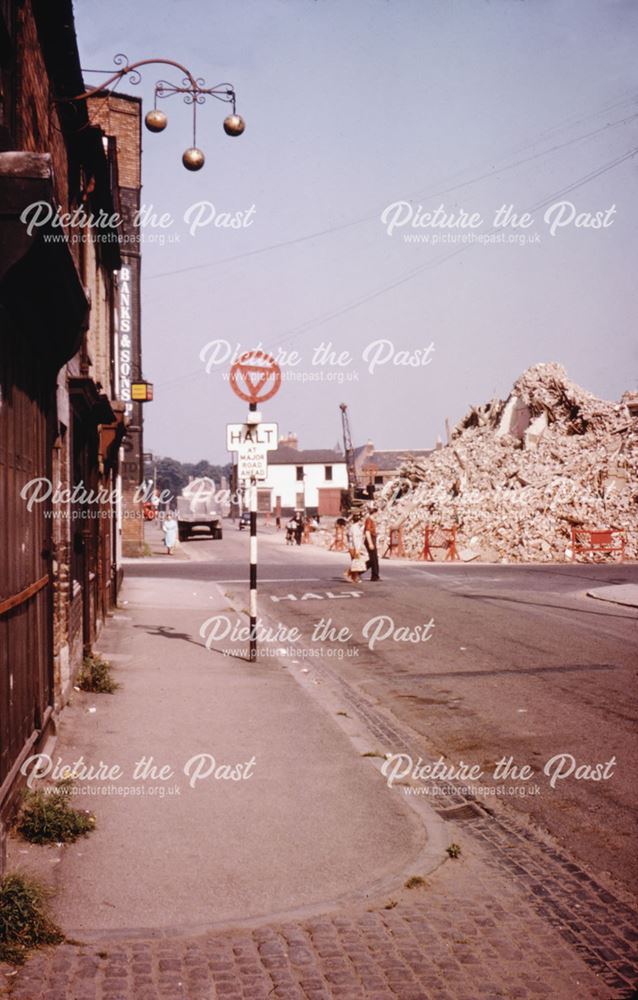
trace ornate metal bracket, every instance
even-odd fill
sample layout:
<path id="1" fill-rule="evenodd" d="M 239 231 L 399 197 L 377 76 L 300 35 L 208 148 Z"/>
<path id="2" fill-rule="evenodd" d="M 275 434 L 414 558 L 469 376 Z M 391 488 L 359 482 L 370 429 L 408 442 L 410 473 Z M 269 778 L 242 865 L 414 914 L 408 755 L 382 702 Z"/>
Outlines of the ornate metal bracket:
<path id="1" fill-rule="evenodd" d="M 159 64 L 171 66 L 183 74 L 182 83 L 178 85 L 166 80 L 160 80 L 155 83 L 154 106 L 145 116 L 145 124 L 148 130 L 155 133 L 161 132 L 167 127 L 168 119 L 165 113 L 158 108 L 158 101 L 180 94 L 186 104 L 193 105 L 193 129 L 192 146 L 185 150 L 182 159 L 184 166 L 191 171 L 199 170 L 204 165 L 205 155 L 197 146 L 196 128 L 197 124 L 197 106 L 205 103 L 208 96 L 232 105 L 232 112 L 224 119 L 223 126 L 225 133 L 230 136 L 240 136 L 245 128 L 245 121 L 236 111 L 236 95 L 233 86 L 225 82 L 207 88 L 204 78 L 197 78 L 184 66 L 172 60 L 160 58 L 152 58 L 130 63 L 127 56 L 122 53 L 114 55 L 114 64 L 119 67 L 115 73 L 99 85 L 71 98 L 60 98 L 59 102 L 77 102 L 85 100 L 117 85 L 123 78 L 128 77 L 128 82 L 138 86 L 142 78 L 138 68 L 143 66 Z"/>

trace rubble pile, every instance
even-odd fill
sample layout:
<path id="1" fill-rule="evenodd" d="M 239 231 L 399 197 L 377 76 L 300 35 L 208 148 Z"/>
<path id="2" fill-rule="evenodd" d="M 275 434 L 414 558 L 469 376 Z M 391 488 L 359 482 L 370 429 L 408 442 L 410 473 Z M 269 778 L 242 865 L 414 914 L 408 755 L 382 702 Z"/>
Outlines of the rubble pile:
<path id="1" fill-rule="evenodd" d="M 423 551 L 424 526 L 457 527 L 457 548 L 462 559 L 509 562 L 565 560 L 571 558 L 571 527 L 625 529 L 627 559 L 638 559 L 638 398 L 627 392 L 618 404 L 598 399 L 569 380 L 563 367 L 550 362 L 529 368 L 516 382 L 507 401 L 495 400 L 472 409 L 451 432 L 450 443 L 420 461 L 408 460 L 394 480 L 386 484 L 379 499 L 379 524 L 386 538 L 391 527 L 401 527 L 407 556 L 416 557 Z M 442 559 L 446 553 L 441 549 L 436 558 Z"/>

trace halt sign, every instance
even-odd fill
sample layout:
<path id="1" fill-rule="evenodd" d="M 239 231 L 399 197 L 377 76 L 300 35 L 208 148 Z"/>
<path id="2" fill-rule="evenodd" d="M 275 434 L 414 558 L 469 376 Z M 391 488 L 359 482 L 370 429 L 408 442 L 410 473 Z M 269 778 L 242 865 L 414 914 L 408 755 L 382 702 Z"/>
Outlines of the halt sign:
<path id="1" fill-rule="evenodd" d="M 249 444 L 244 445 L 238 452 L 237 471 L 238 481 L 252 481 L 250 480 L 262 481 L 267 479 L 268 472 L 267 461 L 267 450 L 265 446 L 261 444 Z"/>
<path id="2" fill-rule="evenodd" d="M 275 450 L 278 445 L 278 424 L 273 422 L 265 422 L 257 424 L 238 423 L 232 424 L 227 424 L 227 450 L 231 452 L 236 451 L 241 453 L 244 447 L 252 445 L 262 445 L 267 450 Z"/>

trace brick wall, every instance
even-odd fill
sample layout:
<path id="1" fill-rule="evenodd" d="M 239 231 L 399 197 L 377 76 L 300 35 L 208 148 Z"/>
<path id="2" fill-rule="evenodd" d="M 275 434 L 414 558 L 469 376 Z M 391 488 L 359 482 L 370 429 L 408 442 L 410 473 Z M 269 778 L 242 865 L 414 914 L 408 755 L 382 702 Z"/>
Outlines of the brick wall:
<path id="1" fill-rule="evenodd" d="M 114 256 L 102 258 L 103 269 L 92 245 L 68 242 L 81 282 L 91 289 L 93 306 L 88 347 L 92 362 L 90 372 L 84 348 L 56 374 L 36 348 L 26 357 L 23 351 L 32 331 L 37 347 L 51 332 L 45 320 L 35 327 L 28 311 L 8 297 L 15 320 L 15 331 L 4 318 L 0 343 L 11 346 L 6 356 L 0 352 L 3 381 L 13 388 L 5 397 L 1 415 L 12 434 L 2 454 L 12 478 L 0 469 L 0 480 L 10 484 L 13 517 L 4 521 L 9 534 L 0 553 L 4 569 L 14 566 L 16 579 L 7 577 L 6 596 L 18 595 L 24 584 L 34 583 L 50 571 L 50 588 L 43 587 L 25 603 L 29 616 L 4 616 L 0 658 L 5 654 L 0 670 L 5 671 L 7 650 L 11 652 L 17 695 L 0 704 L 0 775 L 4 783 L 0 805 L 0 874 L 3 866 L 2 852 L 3 826 L 16 799 L 18 778 L 12 777 L 22 755 L 31 747 L 31 727 L 40 741 L 51 731 L 52 709 L 59 711 L 69 697 L 75 671 L 83 656 L 83 591 L 78 581 L 74 588 L 72 568 L 79 558 L 73 547 L 78 524 L 72 521 L 69 502 L 52 503 L 52 518 L 45 520 L 42 507 L 29 520 L 19 503 L 18 475 L 51 477 L 54 490 L 59 485 L 68 492 L 74 481 L 74 433 L 81 444 L 84 424 L 69 396 L 68 373 L 93 377 L 111 397 L 111 310 L 110 269 Z M 8 0 L 0 12 L 4 25 L 10 24 L 10 46 L 2 52 L 0 92 L 1 149 L 50 154 L 53 168 L 53 202 L 67 212 L 78 204 L 84 182 L 79 163 L 87 160 L 87 174 L 99 160 L 100 149 L 85 141 L 82 106 L 56 103 L 56 87 L 67 87 L 67 96 L 82 91 L 78 56 L 74 48 L 71 7 L 67 0 Z M 123 166 L 129 183 L 139 184 L 139 135 L 138 104 L 124 101 L 117 120 L 122 119 L 128 152 Z M 86 437 L 87 475 L 78 467 L 86 484 L 99 476 L 97 447 Z M 106 601 L 96 594 L 84 622 L 105 617 Z M 97 564 L 108 580 L 110 549 L 107 543 L 97 553 Z M 73 311 L 80 291 L 72 281 L 63 290 Z M 79 305 L 75 314 L 63 317 L 80 334 L 81 313 Z M 28 295 L 43 295 L 37 276 Z M 28 452 L 34 468 L 27 470 L 23 453 Z M 86 419 L 92 425 L 89 392 Z M 48 271 L 46 261 L 38 274 L 44 279 Z"/>
<path id="2" fill-rule="evenodd" d="M 92 98 L 89 102 L 89 116 L 92 123 L 98 125 L 107 135 L 116 137 L 119 180 L 120 187 L 138 190 L 141 186 L 141 131 L 140 102 L 138 98 L 108 93 L 102 96 Z"/>
<path id="3" fill-rule="evenodd" d="M 16 148 L 34 152 L 47 152 L 51 154 L 53 163 L 55 198 L 66 209 L 70 202 L 68 190 L 69 178 L 67 149 L 43 56 L 37 33 L 30 0 L 18 8 L 17 29 L 16 60 L 18 68 L 17 83 Z M 74 256 L 77 262 L 79 250 L 75 249 Z"/>
<path id="4" fill-rule="evenodd" d="M 91 377 L 101 384 L 105 393 L 113 398 L 111 363 L 111 305 L 110 288 L 102 269 L 98 267 L 94 243 L 90 241 L 85 245 L 87 282 L 91 301 L 90 323 L 87 338 L 88 353 L 91 361 Z"/>
<path id="5" fill-rule="evenodd" d="M 139 235 L 133 223 L 135 215 L 140 206 L 141 170 L 141 104 L 139 98 L 106 93 L 89 100 L 89 116 L 91 121 L 116 141 L 118 179 L 122 214 L 124 222 L 121 232 L 130 239 L 122 248 L 122 262 L 132 273 L 131 300 L 132 378 L 140 378 L 142 374 L 141 351 L 140 268 L 139 245 L 129 238 Z M 143 425 L 144 407 L 140 404 L 133 404 L 130 423 L 141 430 L 128 432 L 123 448 L 121 465 L 122 507 L 122 553 L 126 556 L 136 557 L 144 554 L 144 530 L 141 501 L 135 501 L 135 494 L 143 479 Z"/>

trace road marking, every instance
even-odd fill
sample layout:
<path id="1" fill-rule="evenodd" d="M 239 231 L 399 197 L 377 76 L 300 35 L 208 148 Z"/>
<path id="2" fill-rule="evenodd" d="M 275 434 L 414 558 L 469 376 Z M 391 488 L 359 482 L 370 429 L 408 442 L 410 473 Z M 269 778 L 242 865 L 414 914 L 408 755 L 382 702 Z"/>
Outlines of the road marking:
<path id="1" fill-rule="evenodd" d="M 330 591 L 326 591 L 324 595 L 313 593 L 306 593 L 299 597 L 294 594 L 290 594 L 279 596 L 270 594 L 270 598 L 272 602 L 289 601 L 322 600 L 326 599 L 357 598 L 363 596 L 363 592 L 353 591 L 338 593 L 334 593 Z"/>
<path id="2" fill-rule="evenodd" d="M 287 583 L 292 582 L 296 583 L 303 582 L 318 582 L 322 578 L 261 578 L 260 583 Z M 213 582 L 226 584 L 233 583 L 246 583 L 246 577 L 236 579 L 222 579 L 213 581 Z"/>

